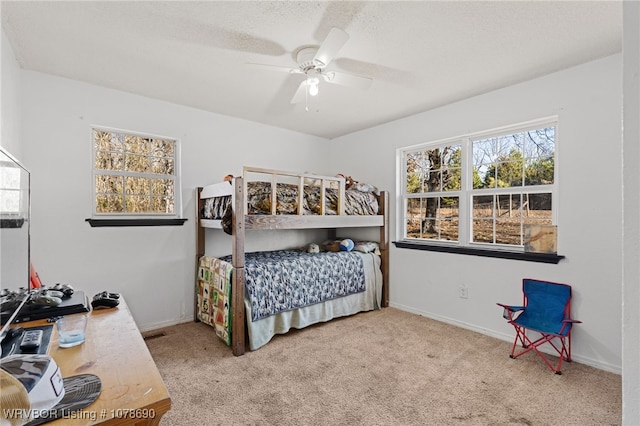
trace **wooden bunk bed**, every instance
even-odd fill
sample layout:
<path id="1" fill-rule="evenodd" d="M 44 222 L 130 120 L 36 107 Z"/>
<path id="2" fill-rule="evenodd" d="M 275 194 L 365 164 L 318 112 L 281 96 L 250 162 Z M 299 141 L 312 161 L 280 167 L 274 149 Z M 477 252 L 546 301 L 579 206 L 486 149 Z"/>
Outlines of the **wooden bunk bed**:
<path id="1" fill-rule="evenodd" d="M 205 254 L 205 232 L 206 228 L 219 229 L 231 234 L 232 241 L 231 262 L 233 269 L 230 282 L 231 292 L 230 300 L 231 346 L 234 356 L 243 355 L 245 351 L 247 324 L 245 305 L 245 232 L 255 230 L 305 229 L 328 229 L 328 239 L 336 239 L 338 228 L 379 227 L 379 261 L 382 284 L 380 307 L 388 306 L 389 293 L 388 286 L 389 269 L 388 248 L 388 196 L 384 190 L 376 194 L 378 209 L 377 214 L 345 214 L 346 191 L 344 178 L 314 175 L 250 167 L 243 167 L 243 177 L 236 177 L 226 181 L 204 187 L 197 187 L 196 218 L 196 296 L 194 302 L 194 320 L 198 321 L 198 305 L 197 298 L 199 289 L 198 274 L 201 259 Z M 270 211 L 255 215 L 247 198 L 248 187 L 253 182 L 262 182 L 269 186 Z M 206 201 L 218 197 L 230 197 L 231 214 L 230 231 L 228 216 L 226 226 L 221 219 L 205 219 L 203 213 Z M 279 202 L 276 191 L 270 189 L 283 185 L 283 181 L 289 182 L 288 187 L 297 186 L 297 205 L 293 214 L 282 214 L 278 210 Z M 313 185 L 320 195 L 320 205 L 313 214 L 306 210 L 305 189 Z M 332 211 L 327 204 L 327 197 L 332 190 L 337 196 L 337 205 Z M 263 177 L 257 181 L 250 181 L 250 175 Z"/>

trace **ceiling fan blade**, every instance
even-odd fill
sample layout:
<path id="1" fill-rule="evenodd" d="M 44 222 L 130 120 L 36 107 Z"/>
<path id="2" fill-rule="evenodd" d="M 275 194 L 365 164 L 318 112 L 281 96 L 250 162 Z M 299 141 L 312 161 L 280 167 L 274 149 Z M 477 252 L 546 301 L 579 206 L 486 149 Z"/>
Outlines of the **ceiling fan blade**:
<path id="1" fill-rule="evenodd" d="M 373 78 L 351 74 L 344 73 L 340 72 L 328 72 L 322 74 L 325 81 L 334 84 L 362 89 L 366 89 L 370 87 L 373 81 Z"/>
<path id="2" fill-rule="evenodd" d="M 299 74 L 304 72 L 297 68 L 285 67 L 274 65 L 265 64 L 251 63 L 247 63 L 245 64 L 253 68 L 261 69 L 265 70 L 274 71 L 284 72 L 292 74 Z"/>
<path id="3" fill-rule="evenodd" d="M 344 31 L 336 27 L 332 27 L 326 38 L 320 46 L 314 58 L 314 62 L 318 63 L 319 67 L 324 67 L 329 64 L 341 48 L 342 48 L 349 38 L 349 35 Z"/>
<path id="4" fill-rule="evenodd" d="M 296 91 L 291 100 L 291 104 L 295 104 L 303 101 L 305 98 L 307 90 L 307 81 L 303 80 L 298 87 Z"/>

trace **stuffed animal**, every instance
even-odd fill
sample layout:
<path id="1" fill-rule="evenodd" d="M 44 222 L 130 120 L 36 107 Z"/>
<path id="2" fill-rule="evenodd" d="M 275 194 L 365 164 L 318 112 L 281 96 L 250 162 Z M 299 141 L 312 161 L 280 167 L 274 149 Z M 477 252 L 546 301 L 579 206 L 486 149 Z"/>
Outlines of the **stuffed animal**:
<path id="1" fill-rule="evenodd" d="M 347 190 L 355 183 L 356 183 L 352 177 L 350 176 L 346 176 L 343 174 L 338 174 L 335 176 L 340 177 L 341 177 L 345 179 L 345 189 Z"/>
<path id="2" fill-rule="evenodd" d="M 312 243 L 308 245 L 306 251 L 309 253 L 319 253 L 320 251 L 318 244 Z"/>
<path id="3" fill-rule="evenodd" d="M 341 251 L 352 251 L 354 247 L 354 242 L 350 239 L 344 239 L 339 243 L 339 247 Z"/>

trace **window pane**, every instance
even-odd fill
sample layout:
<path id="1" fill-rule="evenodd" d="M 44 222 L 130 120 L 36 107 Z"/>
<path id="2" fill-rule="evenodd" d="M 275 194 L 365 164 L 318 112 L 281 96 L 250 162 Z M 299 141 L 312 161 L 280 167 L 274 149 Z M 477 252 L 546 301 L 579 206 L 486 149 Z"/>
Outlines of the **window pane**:
<path id="1" fill-rule="evenodd" d="M 457 219 L 459 215 L 459 201 L 458 197 L 440 197 L 440 208 L 438 213 L 438 217 L 442 219 Z"/>
<path id="2" fill-rule="evenodd" d="M 448 219 L 440 221 L 441 227 L 441 232 L 440 239 L 444 240 L 457 241 L 459 240 L 459 219 Z"/>
<path id="3" fill-rule="evenodd" d="M 125 151 L 128 153 L 144 155 L 149 155 L 150 146 L 149 144 L 150 140 L 139 136 L 131 135 L 125 135 Z"/>
<path id="4" fill-rule="evenodd" d="M 406 168 L 407 175 L 406 188 L 406 193 L 418 193 L 423 192 L 422 188 L 425 172 L 423 168 L 424 163 L 423 158 L 423 153 L 421 152 L 407 153 Z"/>
<path id="5" fill-rule="evenodd" d="M 493 207 L 494 197 L 491 195 L 487 196 L 473 196 L 473 218 L 493 218 Z"/>
<path id="6" fill-rule="evenodd" d="M 160 195 L 173 196 L 174 192 L 174 181 L 170 179 L 151 179 L 152 195 Z"/>
<path id="7" fill-rule="evenodd" d="M 420 230 L 421 228 L 421 221 L 419 217 L 412 217 L 407 219 L 407 237 L 410 238 L 420 238 L 421 236 Z"/>
<path id="8" fill-rule="evenodd" d="M 97 169 L 108 170 L 122 170 L 123 166 L 123 155 L 120 153 L 112 152 L 96 151 L 95 166 L 93 166 Z"/>
<path id="9" fill-rule="evenodd" d="M 149 167 L 149 161 L 148 157 L 138 155 L 134 155 L 128 154 L 126 157 L 125 166 L 125 170 L 132 172 L 144 173 L 148 171 Z"/>
<path id="10" fill-rule="evenodd" d="M 150 155 L 158 157 L 169 157 L 174 158 L 174 147 L 175 143 L 173 141 L 157 139 L 153 139 L 150 143 Z"/>
<path id="11" fill-rule="evenodd" d="M 496 243 L 501 244 L 520 245 L 522 244 L 521 235 L 522 235 L 521 228 L 521 224 L 519 219 L 496 219 Z"/>
<path id="12" fill-rule="evenodd" d="M 424 218 L 422 222 L 422 238 L 431 239 L 438 239 L 438 228 L 435 219 L 428 219 Z"/>
<path id="13" fill-rule="evenodd" d="M 555 152 L 555 127 L 547 127 L 547 128 L 531 130 L 524 133 L 524 154 L 525 158 L 538 158 L 553 157 Z"/>
<path id="14" fill-rule="evenodd" d="M 473 235 L 472 237 L 474 242 L 478 242 L 493 243 L 493 219 L 473 219 Z"/>
<path id="15" fill-rule="evenodd" d="M 539 194 L 523 194 L 523 214 L 527 217 L 541 219 L 552 219 L 552 193 L 541 193 Z"/>
<path id="16" fill-rule="evenodd" d="M 95 189 L 97 193 L 105 193 L 122 194 L 123 190 L 123 176 L 107 175 L 99 174 L 101 175 L 96 175 Z"/>
<path id="17" fill-rule="evenodd" d="M 406 228 L 407 237 L 412 238 L 420 238 L 421 210 L 421 200 L 413 198 L 407 200 L 407 208 L 406 215 L 407 219 Z"/>
<path id="18" fill-rule="evenodd" d="M 172 175 L 174 171 L 173 162 L 173 158 L 152 158 L 150 159 L 151 163 L 151 173 L 159 174 Z"/>
<path id="19" fill-rule="evenodd" d="M 462 166 L 462 150 L 461 145 L 452 145 L 452 146 L 441 148 L 442 158 L 441 162 L 443 166 L 449 166 L 458 167 L 458 168 Z"/>
<path id="20" fill-rule="evenodd" d="M 525 185 L 549 185 L 554 183 L 554 173 L 555 165 L 553 156 L 536 159 L 531 159 L 526 162 L 525 175 Z"/>
<path id="21" fill-rule="evenodd" d="M 497 187 L 503 187 L 501 188 L 511 187 L 522 186 L 522 170 L 523 166 L 522 159 L 518 161 L 501 162 L 496 164 Z"/>
<path id="22" fill-rule="evenodd" d="M 422 205 L 424 213 L 424 218 L 430 218 L 435 219 L 437 215 L 438 205 L 438 198 L 422 198 Z"/>
<path id="23" fill-rule="evenodd" d="M 150 211 L 151 205 L 151 196 L 130 195 L 132 196 L 126 195 L 126 211 L 129 213 L 146 213 Z"/>
<path id="24" fill-rule="evenodd" d="M 96 197 L 96 212 L 101 213 L 120 213 L 124 212 L 124 200 L 122 195 L 116 195 L 98 194 Z"/>
<path id="25" fill-rule="evenodd" d="M 152 213 L 173 213 L 173 197 L 152 197 Z"/>
<path id="26" fill-rule="evenodd" d="M 442 180 L 441 165 L 441 151 L 440 147 L 435 149 L 424 151 L 424 167 L 423 165 L 424 176 L 423 191 L 428 192 L 441 191 Z"/>
<path id="27" fill-rule="evenodd" d="M 409 217 L 418 217 L 420 216 L 420 212 L 421 200 L 419 199 L 413 198 L 407 200 L 407 212 L 406 216 Z"/>
<path id="28" fill-rule="evenodd" d="M 442 170 L 443 176 L 443 191 L 457 191 L 461 190 L 462 186 L 462 172 L 460 168 L 449 167 Z"/>
<path id="29" fill-rule="evenodd" d="M 105 151 L 122 151 L 123 147 L 123 135 L 121 134 L 104 131 L 95 130 L 93 131 L 94 137 L 94 145 L 96 150 Z"/>
<path id="30" fill-rule="evenodd" d="M 130 177 L 126 177 L 126 193 L 129 195 L 148 195 L 150 192 L 150 179 L 146 178 Z"/>

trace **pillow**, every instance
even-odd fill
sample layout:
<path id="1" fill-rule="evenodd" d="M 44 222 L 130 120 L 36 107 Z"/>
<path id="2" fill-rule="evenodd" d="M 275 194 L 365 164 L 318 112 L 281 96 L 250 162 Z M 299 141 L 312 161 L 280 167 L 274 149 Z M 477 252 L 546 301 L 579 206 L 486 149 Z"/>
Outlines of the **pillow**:
<path id="1" fill-rule="evenodd" d="M 379 249 L 379 244 L 376 242 L 360 241 L 354 242 L 354 246 L 353 250 L 365 253 L 375 252 Z"/>
<path id="2" fill-rule="evenodd" d="M 361 182 L 355 182 L 349 189 L 351 190 L 355 190 L 366 193 L 369 192 L 373 193 L 377 195 L 379 193 L 378 189 L 374 186 L 370 184 Z"/>

